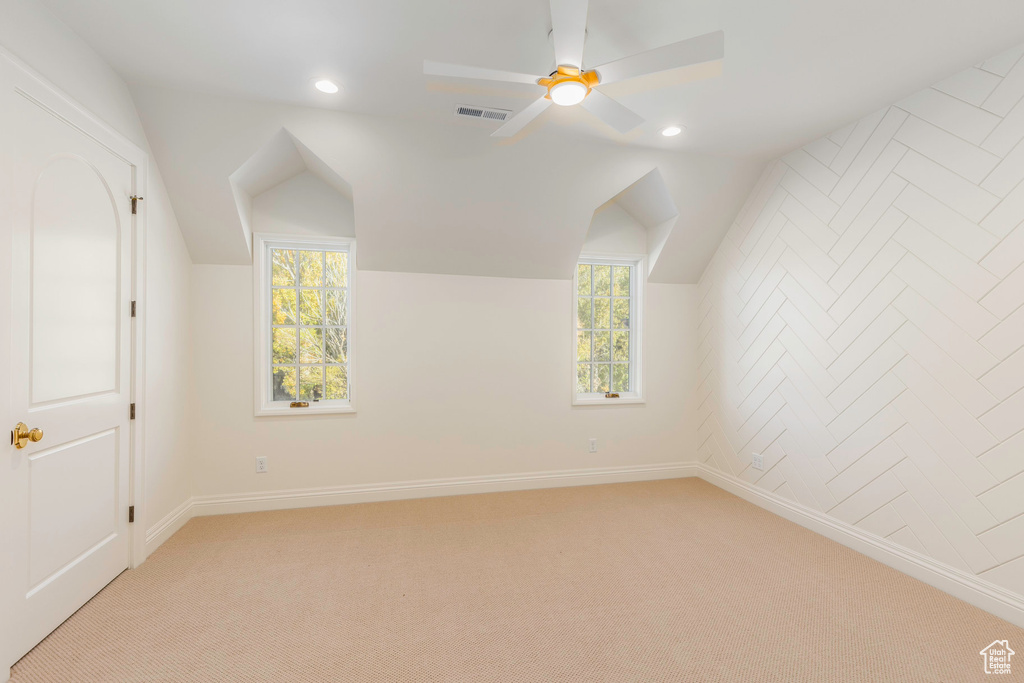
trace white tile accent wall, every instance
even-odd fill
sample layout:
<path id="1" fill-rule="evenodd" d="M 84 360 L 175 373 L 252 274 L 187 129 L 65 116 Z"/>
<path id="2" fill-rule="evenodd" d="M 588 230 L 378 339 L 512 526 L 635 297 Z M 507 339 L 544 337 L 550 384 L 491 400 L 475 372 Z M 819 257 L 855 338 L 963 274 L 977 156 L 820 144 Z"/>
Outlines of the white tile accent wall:
<path id="1" fill-rule="evenodd" d="M 1024 49 L 1017 47 L 777 160 L 769 166 L 701 279 L 698 318 L 698 459 L 709 465 L 1024 596 Z M 764 454 L 765 471 L 751 469 L 751 453 Z"/>

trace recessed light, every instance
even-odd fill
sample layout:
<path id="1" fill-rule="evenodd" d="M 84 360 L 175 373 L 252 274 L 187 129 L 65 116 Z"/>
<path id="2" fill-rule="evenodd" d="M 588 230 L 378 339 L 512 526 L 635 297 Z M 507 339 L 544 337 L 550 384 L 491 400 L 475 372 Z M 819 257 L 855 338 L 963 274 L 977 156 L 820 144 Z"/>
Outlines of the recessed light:
<path id="1" fill-rule="evenodd" d="M 661 130 L 661 135 L 668 137 L 672 137 L 678 135 L 682 132 L 682 128 L 678 126 L 669 126 Z"/>
<path id="2" fill-rule="evenodd" d="M 315 81 L 314 86 L 318 91 L 328 94 L 334 94 L 339 92 L 339 86 L 330 80 L 326 79 L 319 79 Z"/>

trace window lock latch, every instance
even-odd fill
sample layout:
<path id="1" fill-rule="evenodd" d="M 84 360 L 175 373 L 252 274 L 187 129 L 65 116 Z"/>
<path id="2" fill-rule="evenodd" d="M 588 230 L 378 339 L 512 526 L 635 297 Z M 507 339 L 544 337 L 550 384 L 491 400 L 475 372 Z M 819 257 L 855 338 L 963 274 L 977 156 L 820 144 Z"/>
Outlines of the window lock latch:
<path id="1" fill-rule="evenodd" d="M 306 401 L 294 401 L 290 403 L 290 408 L 308 408 L 310 404 Z"/>
<path id="2" fill-rule="evenodd" d="M 606 392 L 605 397 L 606 398 L 620 398 L 619 393 Z"/>

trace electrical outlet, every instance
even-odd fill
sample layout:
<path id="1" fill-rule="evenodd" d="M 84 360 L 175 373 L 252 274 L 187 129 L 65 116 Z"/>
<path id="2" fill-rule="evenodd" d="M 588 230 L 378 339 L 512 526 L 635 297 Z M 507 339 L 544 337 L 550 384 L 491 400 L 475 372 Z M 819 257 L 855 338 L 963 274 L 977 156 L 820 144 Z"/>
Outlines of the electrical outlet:
<path id="1" fill-rule="evenodd" d="M 764 464 L 763 455 L 755 453 L 752 456 L 752 461 L 751 466 L 755 469 L 763 471 L 764 469 Z"/>
<path id="2" fill-rule="evenodd" d="M 596 438 L 590 438 L 588 447 L 589 453 L 594 453 L 598 452 L 598 446 Z"/>
<path id="3" fill-rule="evenodd" d="M 256 458 L 256 473 L 266 473 L 268 470 L 268 460 L 267 456 L 260 456 Z"/>

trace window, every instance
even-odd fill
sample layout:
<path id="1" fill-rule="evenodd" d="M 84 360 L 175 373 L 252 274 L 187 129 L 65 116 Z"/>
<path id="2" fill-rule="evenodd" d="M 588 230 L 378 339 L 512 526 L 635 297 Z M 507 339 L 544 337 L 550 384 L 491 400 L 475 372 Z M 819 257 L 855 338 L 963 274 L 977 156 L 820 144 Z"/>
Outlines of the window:
<path id="1" fill-rule="evenodd" d="M 642 379 L 640 359 L 642 347 L 640 318 L 642 309 L 643 259 L 625 260 L 584 258 L 579 261 L 574 279 L 575 305 L 574 309 L 575 329 L 574 404 L 636 403 L 643 400 L 641 389 Z"/>
<path id="2" fill-rule="evenodd" d="M 355 285 L 355 242 L 349 239 L 278 238 L 255 236 L 257 323 L 256 415 L 308 412 L 352 412 L 352 313 Z"/>

